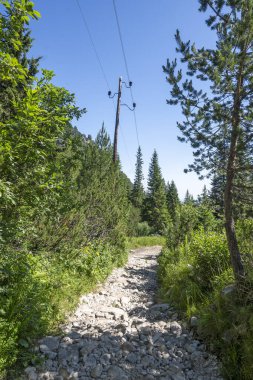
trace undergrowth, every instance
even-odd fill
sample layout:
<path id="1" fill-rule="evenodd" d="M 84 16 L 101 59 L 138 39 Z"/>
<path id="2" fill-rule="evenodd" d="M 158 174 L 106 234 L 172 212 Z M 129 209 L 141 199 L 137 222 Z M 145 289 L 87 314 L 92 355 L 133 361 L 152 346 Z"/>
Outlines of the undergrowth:
<path id="1" fill-rule="evenodd" d="M 225 379 L 238 380 L 253 380 L 253 282 L 252 259 L 244 247 L 249 248 L 252 237 L 252 221 L 238 223 L 240 244 L 247 272 L 247 282 L 239 288 L 235 288 L 233 273 L 231 267 L 224 233 L 196 231 L 188 238 L 174 249 L 164 248 L 159 259 L 159 278 L 162 296 L 175 306 L 189 321 L 192 316 L 198 317 L 197 332 L 222 359 L 222 373 Z"/>
<path id="2" fill-rule="evenodd" d="M 127 248 L 130 249 L 141 248 L 139 247 L 157 246 L 155 245 L 164 246 L 166 242 L 166 241 L 165 237 L 161 236 L 140 236 L 136 237 L 129 237 L 127 240 Z"/>
<path id="3" fill-rule="evenodd" d="M 3 288 L 0 298 L 1 303 L 0 318 L 0 367 L 2 379 L 6 377 L 8 368 L 8 378 L 14 379 L 19 368 L 34 364 L 38 359 L 32 352 L 32 347 L 35 339 L 45 334 L 53 333 L 57 331 L 59 323 L 65 319 L 67 314 L 77 305 L 80 296 L 94 288 L 97 283 L 103 281 L 115 266 L 122 265 L 126 259 L 126 250 L 120 250 L 110 245 L 91 244 L 84 248 L 57 256 L 53 256 L 44 252 L 35 256 L 26 252 L 8 252 L 9 256 L 8 264 L 1 271 L 2 281 L 8 278 L 8 286 L 5 293 Z"/>

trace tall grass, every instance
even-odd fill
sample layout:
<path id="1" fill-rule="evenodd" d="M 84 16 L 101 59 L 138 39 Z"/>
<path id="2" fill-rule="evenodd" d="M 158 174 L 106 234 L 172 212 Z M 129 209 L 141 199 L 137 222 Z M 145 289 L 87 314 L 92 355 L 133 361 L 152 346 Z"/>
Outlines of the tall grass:
<path id="1" fill-rule="evenodd" d="M 127 248 L 130 249 L 134 249 L 143 247 L 154 246 L 164 246 L 166 242 L 166 238 L 163 236 L 141 236 L 137 237 L 129 237 L 127 240 Z"/>
<path id="2" fill-rule="evenodd" d="M 164 248 L 159 259 L 159 278 L 162 296 L 178 308 L 189 322 L 192 315 L 197 316 L 198 320 L 197 332 L 205 339 L 216 352 L 220 354 L 223 365 L 223 375 L 225 379 L 240 380 L 253 380 L 253 374 L 253 268 L 249 264 L 249 256 L 246 252 L 245 247 L 249 247 L 249 240 L 245 241 L 247 237 L 239 230 L 240 244 L 244 249 L 243 256 L 248 276 L 248 280 L 243 289 L 238 289 L 231 287 L 231 292 L 224 292 L 227 285 L 233 284 L 234 280 L 224 234 L 219 233 L 199 231 L 193 233 L 191 238 L 174 249 Z M 252 239 L 252 229 L 250 234 L 247 228 L 247 235 Z M 245 223 L 241 224 L 245 229 Z"/>
<path id="3" fill-rule="evenodd" d="M 8 294 L 4 295 L 4 287 L 0 295 L 1 304 L 0 309 L 0 379 L 5 378 L 8 368 L 9 378 L 13 379 L 17 378 L 16 369 L 34 363 L 36 357 L 32 351 L 34 339 L 43 335 L 56 332 L 59 324 L 78 303 L 80 295 L 92 290 L 96 285 L 107 277 L 113 268 L 125 262 L 127 257 L 126 250 L 120 250 L 110 245 L 101 245 L 97 244 L 87 246 L 79 250 L 75 250 L 55 256 L 46 253 L 34 255 L 25 253 L 17 256 L 17 252 L 9 252 L 8 268 L 4 268 L 4 273 L 8 274 Z M 10 367 L 16 363 L 15 369 Z"/>

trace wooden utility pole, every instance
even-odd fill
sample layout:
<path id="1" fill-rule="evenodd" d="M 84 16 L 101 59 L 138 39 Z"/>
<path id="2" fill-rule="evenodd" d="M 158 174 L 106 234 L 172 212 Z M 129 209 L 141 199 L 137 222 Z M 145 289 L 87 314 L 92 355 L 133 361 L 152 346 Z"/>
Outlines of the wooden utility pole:
<path id="1" fill-rule="evenodd" d="M 113 152 L 113 162 L 115 163 L 117 159 L 117 155 L 118 137 L 119 122 L 120 110 L 121 95 L 122 89 L 122 79 L 120 76 L 119 81 L 118 91 L 117 106 L 116 114 L 115 129 L 114 137 Z"/>

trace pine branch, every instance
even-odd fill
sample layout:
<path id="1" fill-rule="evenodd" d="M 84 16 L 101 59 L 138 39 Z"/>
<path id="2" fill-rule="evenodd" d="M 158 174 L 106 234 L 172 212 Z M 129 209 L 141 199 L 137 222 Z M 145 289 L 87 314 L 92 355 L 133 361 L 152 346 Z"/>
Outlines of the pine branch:
<path id="1" fill-rule="evenodd" d="M 211 9 L 212 9 L 216 16 L 220 18 L 222 20 L 227 24 L 229 22 L 231 14 L 230 13 L 229 17 L 225 17 L 222 15 L 217 11 L 209 0 L 207 0 L 207 3 Z"/>
<path id="2" fill-rule="evenodd" d="M 237 173 L 238 172 L 241 172 L 246 171 L 253 170 L 253 165 L 248 165 L 250 166 L 240 167 L 236 168 Z"/>

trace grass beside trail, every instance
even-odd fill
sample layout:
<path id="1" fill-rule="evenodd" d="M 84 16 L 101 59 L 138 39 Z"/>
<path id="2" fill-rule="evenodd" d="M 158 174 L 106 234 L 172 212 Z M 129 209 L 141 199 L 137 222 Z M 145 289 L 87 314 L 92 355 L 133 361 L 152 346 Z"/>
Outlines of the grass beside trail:
<path id="1" fill-rule="evenodd" d="M 164 246 L 166 241 L 166 238 L 163 236 L 144 236 L 142 237 L 129 237 L 127 240 L 127 248 L 130 249 L 134 249 L 142 247 L 152 246 L 159 245 Z"/>

